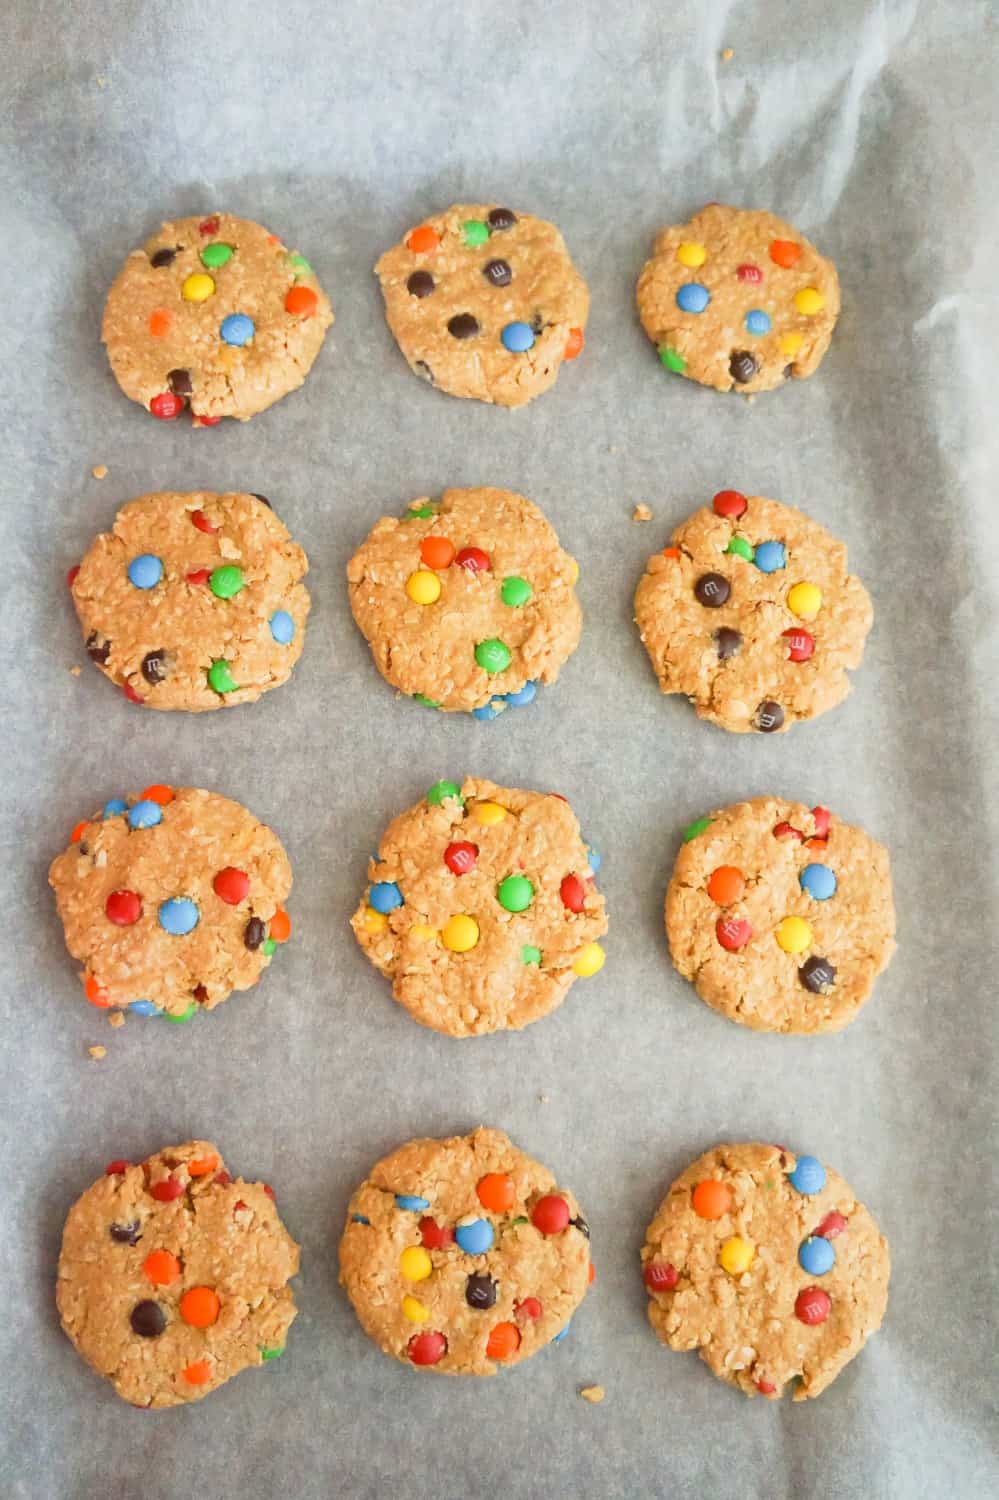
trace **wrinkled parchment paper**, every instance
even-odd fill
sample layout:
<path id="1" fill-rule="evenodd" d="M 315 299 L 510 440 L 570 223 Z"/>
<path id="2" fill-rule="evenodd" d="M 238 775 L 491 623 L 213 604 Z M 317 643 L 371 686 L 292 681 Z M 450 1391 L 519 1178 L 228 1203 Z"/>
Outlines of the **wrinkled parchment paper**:
<path id="1" fill-rule="evenodd" d="M 10 0 L 3 19 L 3 598 L 5 1147 L 3 1492 L 20 1500 L 438 1497 L 976 1497 L 995 1490 L 995 1048 L 993 695 L 996 528 L 996 9 L 984 3 L 527 3 L 119 3 Z M 380 829 L 437 778 L 468 772 L 568 794 L 599 851 L 611 922 L 606 970 L 526 1033 L 456 1043 L 415 1026 L 357 950 L 346 925 Z M 108 1161 L 198 1135 L 216 1138 L 233 1170 L 269 1179 L 304 1256 L 287 1356 L 188 1409 L 150 1415 L 129 1409 L 79 1362 L 54 1316 L 53 1277 L 65 1210 Z M 350 1189 L 378 1156 L 410 1136 L 462 1130 L 497 1123 L 575 1188 L 591 1222 L 598 1281 L 562 1346 L 490 1382 L 418 1378 L 368 1343 L 336 1284 L 335 1244 Z M 636 1258 L 647 1222 L 673 1175 L 713 1142 L 762 1137 L 817 1154 L 844 1174 L 889 1235 L 895 1268 L 885 1328 L 819 1402 L 749 1403 L 650 1334 Z M 83 1003 L 46 886 L 46 868 L 76 822 L 107 798 L 159 781 L 206 785 L 242 800 L 279 830 L 295 863 L 294 938 L 256 989 L 186 1029 L 132 1019 L 117 1033 Z M 844 1035 L 809 1040 L 752 1035 L 709 1012 L 669 966 L 660 905 L 681 828 L 711 806 L 770 789 L 826 805 L 888 842 L 895 863 L 900 950 L 867 1010 Z M 876 602 L 876 628 L 848 703 L 785 737 L 733 737 L 698 722 L 683 701 L 661 698 L 631 622 L 631 595 L 645 558 L 689 511 L 725 485 L 776 496 L 808 510 L 844 539 Z M 311 555 L 314 613 L 295 681 L 254 706 L 206 716 L 146 714 L 127 705 L 85 660 L 63 575 L 124 500 L 156 487 L 265 492 Z M 481 482 L 521 489 L 543 507 L 580 563 L 585 636 L 556 689 L 491 725 L 424 712 L 384 687 L 349 616 L 343 566 L 376 517 L 446 486 Z M 337 323 L 305 388 L 253 421 L 204 431 L 154 423 L 116 391 L 98 340 L 103 297 L 124 256 L 166 217 L 219 207 L 262 220 L 309 256 L 334 300 Z M 385 327 L 372 262 L 423 214 L 463 199 L 503 202 L 556 219 L 594 292 L 585 354 L 540 401 L 516 413 L 442 397 L 410 376 Z M 632 288 L 656 230 L 713 199 L 778 210 L 839 263 L 845 312 L 819 375 L 748 405 L 665 375 L 635 319 Z M 608 1394 L 597 1408 L 576 1393 L 599 1382 Z"/>

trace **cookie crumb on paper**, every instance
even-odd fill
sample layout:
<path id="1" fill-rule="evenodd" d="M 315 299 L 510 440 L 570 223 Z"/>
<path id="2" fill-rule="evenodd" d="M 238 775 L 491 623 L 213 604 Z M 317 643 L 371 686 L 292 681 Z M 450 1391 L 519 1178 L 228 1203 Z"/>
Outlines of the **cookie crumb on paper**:
<path id="1" fill-rule="evenodd" d="M 107 1049 L 102 1045 L 95 1045 L 88 1048 L 88 1054 L 92 1060 L 100 1060 L 107 1056 Z"/>
<path id="2" fill-rule="evenodd" d="M 69 670 L 71 675 L 78 678 L 81 674 L 81 667 L 78 665 L 73 665 Z"/>
<path id="3" fill-rule="evenodd" d="M 645 503 L 639 503 L 634 507 L 631 518 L 635 522 L 640 523 L 652 521 L 652 511 Z"/>
<path id="4" fill-rule="evenodd" d="M 102 480 L 107 476 L 108 472 L 107 466 L 103 464 L 94 465 L 91 471 L 92 477 L 97 480 Z"/>
<path id="5" fill-rule="evenodd" d="M 726 47 L 721 51 L 720 58 L 721 62 L 726 63 L 732 60 L 734 56 L 734 49 L 730 47 Z"/>
<path id="6" fill-rule="evenodd" d="M 593 1385 L 584 1387 L 579 1390 L 579 1395 L 586 1401 L 591 1404 L 600 1404 L 605 1398 L 606 1393 L 604 1388 L 600 1385 Z"/>
<path id="7" fill-rule="evenodd" d="M 118 1029 L 125 1025 L 125 1016 L 123 1012 L 119 1011 L 112 1011 L 107 1018 L 112 1028 Z"/>

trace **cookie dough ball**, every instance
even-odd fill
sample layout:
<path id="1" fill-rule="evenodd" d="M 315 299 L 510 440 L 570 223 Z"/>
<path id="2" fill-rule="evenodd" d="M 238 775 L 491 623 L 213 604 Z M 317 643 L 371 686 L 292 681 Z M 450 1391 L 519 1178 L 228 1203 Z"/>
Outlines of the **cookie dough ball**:
<path id="1" fill-rule="evenodd" d="M 847 671 L 859 667 L 873 616 L 870 598 L 859 579 L 847 571 L 847 549 L 824 528 L 797 510 L 776 501 L 728 490 L 717 493 L 710 508 L 701 508 L 674 532 L 670 545 L 650 558 L 634 599 L 636 623 L 663 692 L 686 694 L 699 715 L 730 731 L 784 732 L 797 720 L 814 718 L 838 704 L 851 691 Z"/>
<path id="2" fill-rule="evenodd" d="M 656 345 L 664 368 L 717 390 L 751 394 L 781 386 L 787 377 L 806 378 L 815 372 L 828 348 L 841 305 L 836 267 L 792 226 L 770 213 L 713 204 L 701 210 L 688 224 L 662 229 L 637 284 L 637 306 L 643 328 Z"/>
<path id="3" fill-rule="evenodd" d="M 562 796 L 505 788 L 488 781 L 468 778 L 460 787 L 446 779 L 435 783 L 423 800 L 390 823 L 368 868 L 369 885 L 350 923 L 369 961 L 392 981 L 394 997 L 422 1024 L 456 1037 L 523 1027 L 558 1007 L 576 978 L 596 974 L 605 960 L 598 939 L 608 930 L 604 902 L 593 881 L 600 857 L 582 841 L 576 816 Z"/>
<path id="4" fill-rule="evenodd" d="M 89 657 L 130 699 L 152 708 L 200 711 L 250 702 L 288 679 L 302 651 L 310 599 L 301 579 L 308 569 L 307 557 L 261 495 L 159 492 L 132 500 L 118 512 L 112 532 L 99 534 L 69 581 Z"/>
<path id="5" fill-rule="evenodd" d="M 500 1365 L 517 1364 L 563 1336 L 592 1279 L 588 1229 L 575 1197 L 542 1166 L 517 1149 L 502 1131 L 481 1127 L 465 1137 L 413 1140 L 379 1162 L 351 1199 L 340 1249 L 340 1280 L 366 1333 L 387 1353 L 418 1368 L 459 1375 L 494 1375 Z"/>
<path id="6" fill-rule="evenodd" d="M 888 852 L 864 831 L 839 821 L 824 807 L 813 808 L 774 797 L 762 797 L 719 809 L 689 825 L 675 864 L 665 903 L 666 929 L 673 963 L 707 1004 L 737 1023 L 759 1030 L 805 1034 L 840 1030 L 855 1018 L 894 953 L 895 916 Z"/>
<path id="7" fill-rule="evenodd" d="M 49 873 L 69 952 L 85 966 L 81 978 L 87 1000 L 100 1009 L 115 1007 L 180 1023 L 256 983 L 278 945 L 289 938 L 292 924 L 283 906 L 293 882 L 286 853 L 275 834 L 238 803 L 205 790 L 156 784 L 137 797 L 109 800 L 101 811 L 74 827 L 69 848 L 52 863 Z"/>
<path id="8" fill-rule="evenodd" d="M 578 643 L 583 617 L 574 592 L 579 565 L 560 547 L 556 533 L 539 509 L 519 494 L 492 488 L 446 490 L 439 502 L 416 500 L 401 518 L 386 517 L 379 521 L 347 566 L 348 586 L 353 617 L 369 644 L 380 672 L 392 686 L 425 706 L 446 711 L 471 711 L 477 719 L 490 720 L 506 709 L 533 702 L 539 684 L 552 684 Z"/>
<path id="9" fill-rule="evenodd" d="M 297 1310 L 287 1282 L 299 1270 L 299 1248 L 281 1222 L 270 1186 L 229 1176 L 217 1147 L 207 1141 L 196 1141 L 163 1150 L 139 1164 L 115 1160 L 73 1206 L 66 1220 L 59 1261 L 56 1300 L 63 1328 L 85 1362 L 111 1382 L 118 1395 L 137 1407 L 160 1408 L 197 1401 L 243 1370 L 280 1357 Z"/>
<path id="10" fill-rule="evenodd" d="M 384 295 L 388 323 L 406 360 L 415 373 L 447 393 L 511 407 L 523 405 L 554 384 L 563 361 L 575 359 L 582 350 L 589 307 L 589 289 L 572 262 L 560 232 L 549 222 L 501 206 L 458 204 L 409 231 L 401 243 L 382 256 L 375 267 Z"/>
<path id="11" fill-rule="evenodd" d="M 811 1156 L 798 1156 L 775 1145 L 722 1145 L 700 1157 L 673 1184 L 648 1229 L 641 1256 L 650 1322 L 661 1341 L 676 1350 L 697 1349 L 714 1375 L 748 1394 L 778 1399 L 789 1381 L 795 1382 L 793 1398 L 796 1402 L 820 1395 L 881 1325 L 886 1307 L 890 1265 L 888 1245 L 873 1218 L 842 1179 Z"/>
<path id="12" fill-rule="evenodd" d="M 215 425 L 224 415 L 245 421 L 303 384 L 333 320 L 330 304 L 305 258 L 258 224 L 223 213 L 166 222 L 145 246 L 130 253 L 109 293 L 101 331 L 115 378 L 126 395 L 162 420 L 173 420 L 189 407 L 195 425 Z"/>

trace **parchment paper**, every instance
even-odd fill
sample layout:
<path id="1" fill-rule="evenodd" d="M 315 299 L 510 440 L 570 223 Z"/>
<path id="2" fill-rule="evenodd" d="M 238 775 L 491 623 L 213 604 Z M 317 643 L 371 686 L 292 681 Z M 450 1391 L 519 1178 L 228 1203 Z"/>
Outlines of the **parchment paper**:
<path id="1" fill-rule="evenodd" d="M 996 251 L 995 6 L 977 3 L 499 3 L 98 4 L 12 0 L 5 13 L 3 163 L 3 804 L 4 1195 L 4 1493 L 20 1500 L 371 1497 L 973 1497 L 995 1492 L 995 1127 L 994 806 Z M 437 778 L 468 772 L 568 794 L 601 854 L 611 923 L 606 969 L 525 1033 L 457 1043 L 415 1026 L 357 950 L 346 925 L 380 829 Z M 136 1157 L 196 1134 L 217 1139 L 234 1170 L 269 1179 L 303 1254 L 298 1317 L 281 1364 L 245 1374 L 196 1407 L 151 1415 L 130 1409 L 83 1366 L 57 1326 L 52 1287 L 64 1213 L 112 1156 Z M 335 1246 L 350 1189 L 379 1155 L 411 1136 L 462 1130 L 497 1123 L 575 1188 L 590 1218 L 598 1279 L 565 1344 L 489 1382 L 419 1378 L 368 1342 L 336 1284 Z M 890 1237 L 895 1267 L 885 1328 L 818 1403 L 751 1404 L 652 1336 L 636 1261 L 645 1226 L 671 1178 L 704 1148 L 728 1139 L 775 1139 L 822 1157 L 846 1176 Z M 106 799 L 160 780 L 205 785 L 242 800 L 279 830 L 295 865 L 294 938 L 256 989 L 185 1029 L 132 1019 L 117 1033 L 84 1005 L 45 882 L 74 822 Z M 713 1015 L 669 966 L 660 907 L 681 828 L 711 806 L 771 789 L 830 807 L 887 841 L 894 859 L 901 949 L 868 1008 L 845 1034 L 812 1040 L 756 1036 Z M 726 485 L 800 504 L 842 537 L 875 599 L 876 627 L 848 703 L 785 737 L 726 736 L 659 692 L 631 621 L 631 594 L 646 557 L 690 510 Z M 265 492 L 311 556 L 314 611 L 296 679 L 255 706 L 198 717 L 132 709 L 85 660 L 63 575 L 122 502 L 148 489 L 203 487 Z M 584 639 L 556 689 L 490 725 L 424 712 L 383 685 L 349 616 L 343 567 L 377 516 L 444 487 L 479 482 L 518 488 L 540 503 L 581 563 Z M 98 340 L 103 297 L 122 260 L 164 217 L 225 207 L 267 223 L 308 255 L 334 300 L 337 323 L 305 388 L 245 426 L 157 425 L 117 392 Z M 371 264 L 421 215 L 460 199 L 504 201 L 556 219 L 594 294 L 585 355 L 544 398 L 516 414 L 442 396 L 410 376 L 386 329 Z M 656 230 L 713 199 L 775 209 L 810 234 L 841 268 L 845 312 L 819 375 L 748 405 L 664 375 L 634 316 L 633 285 Z M 576 1394 L 593 1382 L 608 1392 L 598 1408 Z"/>

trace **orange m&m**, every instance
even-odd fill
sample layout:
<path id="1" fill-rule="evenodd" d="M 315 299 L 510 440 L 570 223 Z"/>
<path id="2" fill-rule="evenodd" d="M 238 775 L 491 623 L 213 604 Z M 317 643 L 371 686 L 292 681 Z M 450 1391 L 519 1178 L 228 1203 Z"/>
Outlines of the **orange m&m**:
<path id="1" fill-rule="evenodd" d="M 111 1004 L 110 994 L 93 975 L 89 975 L 85 982 L 85 994 L 88 1001 L 93 1005 L 99 1008 L 108 1008 Z"/>
<path id="2" fill-rule="evenodd" d="M 88 825 L 87 820 L 83 820 L 75 826 L 71 834 L 71 843 L 76 844 L 81 840 L 82 836 Z"/>
<path id="3" fill-rule="evenodd" d="M 199 1286 L 190 1289 L 184 1293 L 180 1300 L 179 1309 L 182 1319 L 192 1327 L 206 1328 L 214 1324 L 219 1316 L 220 1302 L 216 1293 L 209 1287 Z"/>
<path id="4" fill-rule="evenodd" d="M 741 900 L 745 890 L 745 880 L 741 871 L 735 867 L 723 865 L 713 871 L 707 883 L 707 892 L 713 901 L 722 906 L 731 905 Z"/>
<path id="5" fill-rule="evenodd" d="M 790 269 L 796 264 L 801 254 L 801 247 L 793 241 L 777 239 L 772 242 L 769 249 L 770 256 L 773 262 L 783 268 Z"/>
<path id="6" fill-rule="evenodd" d="M 725 1182 L 710 1179 L 698 1183 L 693 1189 L 692 1198 L 692 1206 L 697 1216 L 710 1220 L 720 1219 L 730 1210 L 732 1202 L 732 1190 Z"/>
<path id="7" fill-rule="evenodd" d="M 181 1268 L 178 1258 L 166 1250 L 161 1249 L 150 1252 L 143 1262 L 143 1272 L 150 1282 L 158 1286 L 170 1286 L 180 1274 Z"/>
<path id="8" fill-rule="evenodd" d="M 211 1360 L 203 1359 L 194 1362 L 186 1367 L 183 1372 L 183 1378 L 190 1384 L 198 1386 L 205 1384 L 210 1380 L 212 1372 Z"/>
<path id="9" fill-rule="evenodd" d="M 291 935 L 291 923 L 290 918 L 284 909 L 279 908 L 270 920 L 269 927 L 269 937 L 278 943 L 284 943 Z"/>
<path id="10" fill-rule="evenodd" d="M 453 544 L 448 538 L 436 536 L 428 536 L 420 543 L 420 557 L 425 566 L 431 569 L 440 570 L 449 567 L 455 556 L 455 548 Z"/>
<path id="11" fill-rule="evenodd" d="M 172 321 L 172 314 L 166 309 L 161 308 L 153 311 L 150 315 L 148 321 L 148 330 L 151 336 L 163 337 L 169 332 Z"/>
<path id="12" fill-rule="evenodd" d="M 499 1322 L 491 1331 L 488 1338 L 486 1352 L 489 1358 L 500 1361 L 511 1358 L 519 1349 L 521 1341 L 521 1334 L 515 1324 L 508 1322 Z"/>
<path id="13" fill-rule="evenodd" d="M 407 246 L 413 253 L 432 253 L 440 246 L 440 237 L 437 231 L 427 224 L 416 228 L 411 232 L 407 240 Z"/>
<path id="14" fill-rule="evenodd" d="M 515 1186 L 512 1178 L 506 1173 L 489 1173 L 477 1183 L 477 1196 L 484 1207 L 494 1212 L 503 1213 L 513 1207 L 515 1200 Z"/>
<path id="15" fill-rule="evenodd" d="M 584 337 L 583 330 L 579 327 L 570 329 L 563 357 L 566 361 L 574 360 L 582 352 L 584 345 Z"/>
<path id="16" fill-rule="evenodd" d="M 171 788 L 163 784 L 153 784 L 142 792 L 140 800 L 147 800 L 155 802 L 161 806 L 165 806 L 174 800 L 175 794 Z"/>
<path id="17" fill-rule="evenodd" d="M 205 1176 L 216 1171 L 221 1166 L 217 1155 L 205 1158 L 192 1160 L 187 1163 L 188 1172 L 191 1177 Z"/>
<path id="18" fill-rule="evenodd" d="M 318 307 L 318 297 L 316 292 L 311 288 L 301 285 L 294 285 L 288 291 L 285 301 L 285 310 L 290 314 L 308 318 L 313 315 Z"/>

